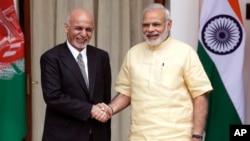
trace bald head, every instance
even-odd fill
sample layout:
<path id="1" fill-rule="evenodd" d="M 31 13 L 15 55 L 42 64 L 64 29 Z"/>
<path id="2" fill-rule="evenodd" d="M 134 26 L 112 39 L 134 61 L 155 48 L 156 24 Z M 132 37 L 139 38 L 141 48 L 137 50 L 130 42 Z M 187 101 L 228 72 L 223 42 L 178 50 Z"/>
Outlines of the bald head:
<path id="1" fill-rule="evenodd" d="M 66 23 L 69 24 L 73 21 L 71 20 L 75 20 L 80 18 L 79 17 L 85 18 L 86 19 L 94 25 L 94 21 L 93 17 L 91 13 L 85 9 L 79 8 L 75 9 L 74 9 L 71 11 L 70 12 L 68 15 Z"/>

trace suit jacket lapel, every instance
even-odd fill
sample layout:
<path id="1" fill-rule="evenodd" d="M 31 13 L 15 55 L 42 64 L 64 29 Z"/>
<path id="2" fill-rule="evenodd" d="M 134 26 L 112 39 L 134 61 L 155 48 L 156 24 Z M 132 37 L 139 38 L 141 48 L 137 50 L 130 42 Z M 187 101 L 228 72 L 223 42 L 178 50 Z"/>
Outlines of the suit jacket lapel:
<path id="1" fill-rule="evenodd" d="M 80 69 L 75 59 L 72 54 L 68 48 L 66 42 L 60 52 L 60 56 L 62 60 L 62 63 L 64 63 L 66 67 L 67 70 L 68 68 L 79 82 L 84 89 L 87 94 L 88 92 L 88 90 L 83 77 Z"/>
<path id="2" fill-rule="evenodd" d="M 90 98 L 91 100 L 94 92 L 94 91 L 95 77 L 96 77 L 95 73 L 96 75 L 96 69 L 97 59 L 96 54 L 93 50 L 91 46 L 88 45 L 87 50 L 88 67 L 89 85 L 89 90 Z"/>

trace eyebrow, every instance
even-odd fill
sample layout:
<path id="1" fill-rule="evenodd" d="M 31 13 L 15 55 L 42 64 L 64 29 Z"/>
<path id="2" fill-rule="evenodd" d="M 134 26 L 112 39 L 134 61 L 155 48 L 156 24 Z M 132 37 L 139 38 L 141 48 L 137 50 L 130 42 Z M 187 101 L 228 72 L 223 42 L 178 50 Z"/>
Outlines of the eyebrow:
<path id="1" fill-rule="evenodd" d="M 156 22 L 144 22 L 141 24 L 145 26 L 148 25 L 161 25 L 162 23 L 158 21 L 154 21 Z"/>

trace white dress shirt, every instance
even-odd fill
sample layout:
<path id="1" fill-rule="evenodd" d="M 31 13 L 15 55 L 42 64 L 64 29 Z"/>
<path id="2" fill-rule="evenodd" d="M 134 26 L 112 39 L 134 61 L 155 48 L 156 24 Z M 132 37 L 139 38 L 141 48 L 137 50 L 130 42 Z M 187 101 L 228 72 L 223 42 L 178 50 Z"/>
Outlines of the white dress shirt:
<path id="1" fill-rule="evenodd" d="M 87 53 L 86 55 L 87 50 L 87 46 L 80 52 L 72 46 L 67 40 L 67 45 L 68 47 L 75 59 L 77 62 L 77 57 L 79 53 L 83 54 L 82 55 L 83 61 L 85 65 L 85 70 L 87 77 L 87 78 L 89 81 L 88 72 L 87 57 Z"/>

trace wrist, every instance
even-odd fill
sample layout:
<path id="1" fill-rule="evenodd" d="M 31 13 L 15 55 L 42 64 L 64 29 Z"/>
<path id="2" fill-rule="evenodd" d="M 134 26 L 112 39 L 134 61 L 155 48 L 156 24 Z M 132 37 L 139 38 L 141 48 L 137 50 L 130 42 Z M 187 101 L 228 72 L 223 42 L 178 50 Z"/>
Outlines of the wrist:
<path id="1" fill-rule="evenodd" d="M 110 108 L 112 112 L 112 116 L 114 113 L 114 111 L 111 105 L 108 105 Z"/>
<path id="2" fill-rule="evenodd" d="M 201 140 L 203 139 L 203 135 L 197 134 L 192 134 L 192 138 L 198 139 Z"/>

